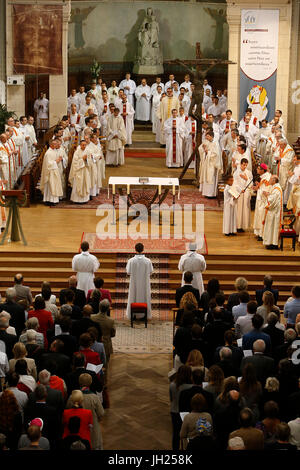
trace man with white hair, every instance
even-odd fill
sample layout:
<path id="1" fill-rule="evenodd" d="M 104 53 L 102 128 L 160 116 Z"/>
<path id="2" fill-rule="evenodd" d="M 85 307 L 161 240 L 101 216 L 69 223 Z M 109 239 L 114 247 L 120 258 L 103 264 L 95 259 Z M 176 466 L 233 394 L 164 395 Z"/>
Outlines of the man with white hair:
<path id="1" fill-rule="evenodd" d="M 199 291 L 200 297 L 204 290 L 203 280 L 202 276 L 202 272 L 204 272 L 206 268 L 206 262 L 204 256 L 198 253 L 197 252 L 197 243 L 189 243 L 189 249 L 186 254 L 182 255 L 179 261 L 178 268 L 182 273 L 182 281 L 181 286 L 184 286 L 185 282 L 184 281 L 184 273 L 188 271 L 193 274 L 192 286 Z"/>
<path id="2" fill-rule="evenodd" d="M 237 436 L 237 437 L 230 438 L 228 441 L 228 446 L 227 450 L 235 450 L 233 451 L 240 450 L 245 450 L 245 446 L 244 442 L 242 438 Z"/>
<path id="3" fill-rule="evenodd" d="M 225 346 L 219 350 L 219 353 L 220 361 L 215 364 L 222 369 L 225 378 L 232 376 L 238 376 L 239 372 L 234 365 L 232 359 L 232 351 L 229 347 Z"/>
<path id="4" fill-rule="evenodd" d="M 7 312 L 3 310 L 0 314 L 0 318 L 5 318 L 9 322 L 11 318 L 11 315 Z M 8 326 L 8 328 L 6 330 L 7 333 L 12 335 L 16 335 L 16 331 L 14 327 L 10 326 Z"/>
<path id="5" fill-rule="evenodd" d="M 265 213 L 264 218 L 262 222 L 263 227 L 263 245 L 266 245 L 267 249 L 278 249 L 278 243 L 279 233 L 281 228 L 283 208 L 283 198 L 282 189 L 279 183 L 279 179 L 276 175 L 272 175 L 269 181 L 270 186 L 271 184 L 271 189 L 267 191 L 263 191 L 263 194 L 266 198 Z"/>
<path id="6" fill-rule="evenodd" d="M 61 391 L 50 387 L 51 373 L 47 369 L 43 369 L 43 370 L 39 372 L 38 376 L 40 384 L 45 385 L 47 392 L 46 403 L 56 409 L 57 413 L 61 416 L 63 412 L 64 408 L 64 402 L 63 397 Z M 29 395 L 29 403 L 34 403 L 36 399 L 35 393 L 34 392 Z"/>
<path id="7" fill-rule="evenodd" d="M 243 358 L 241 364 L 241 373 L 248 362 L 253 365 L 256 372 L 257 379 L 262 383 L 263 387 L 267 378 L 273 376 L 275 372 L 275 363 L 274 359 L 264 354 L 266 346 L 264 340 L 258 338 L 253 344 L 253 356 L 248 356 Z"/>
<path id="8" fill-rule="evenodd" d="M 44 338 L 43 333 L 38 332 L 39 327 L 39 323 L 38 318 L 34 317 L 32 317 L 27 320 L 25 325 L 26 329 L 25 333 L 21 334 L 19 341 L 25 344 L 27 344 L 27 342 L 33 341 L 37 342 L 35 343 L 42 348 L 44 347 Z M 33 335 L 33 331 L 35 331 L 35 336 Z M 30 340 L 29 337 L 29 332 L 31 332 L 30 335 Z"/>

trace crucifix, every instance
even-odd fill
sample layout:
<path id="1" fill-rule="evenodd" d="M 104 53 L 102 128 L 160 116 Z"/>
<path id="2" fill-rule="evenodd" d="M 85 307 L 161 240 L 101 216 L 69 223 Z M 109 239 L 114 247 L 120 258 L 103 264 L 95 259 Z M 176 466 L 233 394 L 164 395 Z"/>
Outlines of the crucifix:
<path id="1" fill-rule="evenodd" d="M 202 142 L 202 115 L 203 89 L 203 82 L 207 75 L 208 71 L 217 65 L 227 65 L 236 63 L 229 60 L 221 59 L 208 59 L 202 58 L 202 54 L 200 44 L 198 41 L 196 44 L 196 59 L 186 60 L 177 59 L 173 60 L 165 61 L 167 63 L 180 65 L 186 69 L 193 78 L 193 84 L 196 85 L 192 95 L 191 104 L 189 110 L 189 115 L 194 117 L 197 123 L 196 148 L 185 165 L 179 178 L 181 183 L 185 174 L 190 164 L 195 157 L 195 166 L 196 178 L 193 184 L 199 185 L 199 175 L 200 157 L 198 149 L 199 146 Z M 195 112 L 192 111 L 197 104 Z"/>

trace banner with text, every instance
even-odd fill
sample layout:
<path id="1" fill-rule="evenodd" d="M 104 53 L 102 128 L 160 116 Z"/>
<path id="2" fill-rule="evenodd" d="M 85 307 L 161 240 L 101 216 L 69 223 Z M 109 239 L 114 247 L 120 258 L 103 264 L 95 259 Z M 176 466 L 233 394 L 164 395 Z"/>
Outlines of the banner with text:
<path id="1" fill-rule="evenodd" d="M 241 15 L 241 42 L 240 65 L 240 119 L 244 116 L 245 111 L 248 107 L 252 109 L 253 115 L 260 121 L 264 119 L 270 120 L 274 117 L 276 97 L 276 82 L 278 50 L 279 10 L 272 10 L 261 9 L 257 10 L 242 10 Z"/>

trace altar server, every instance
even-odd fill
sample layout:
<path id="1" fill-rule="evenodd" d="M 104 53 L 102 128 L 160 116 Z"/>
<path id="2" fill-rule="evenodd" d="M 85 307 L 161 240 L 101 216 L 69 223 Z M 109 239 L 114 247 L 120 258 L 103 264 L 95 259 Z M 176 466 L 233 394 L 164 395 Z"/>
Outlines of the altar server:
<path id="1" fill-rule="evenodd" d="M 234 179 L 234 184 L 238 189 L 240 194 L 238 198 L 237 207 L 237 232 L 243 232 L 250 227 L 250 223 L 251 209 L 250 205 L 251 193 L 250 188 L 253 177 L 251 172 L 247 169 L 248 161 L 244 158 L 242 158 L 240 166 L 234 173 L 233 177 Z"/>
<path id="2" fill-rule="evenodd" d="M 126 272 L 130 277 L 126 315 L 130 320 L 131 303 L 147 303 L 147 317 L 149 320 L 152 316 L 151 311 L 151 287 L 150 276 L 153 271 L 153 266 L 151 260 L 144 255 L 144 246 L 140 243 L 135 244 L 136 255 L 127 262 L 126 268 Z"/>
<path id="3" fill-rule="evenodd" d="M 150 119 L 150 111 L 151 105 L 150 101 L 151 97 L 151 90 L 147 83 L 146 79 L 145 78 L 141 80 L 141 84 L 137 87 L 135 91 L 136 103 L 136 120 L 141 121 L 148 122 Z"/>
<path id="4" fill-rule="evenodd" d="M 186 254 L 182 255 L 179 261 L 178 267 L 179 271 L 182 271 L 182 286 L 185 285 L 184 278 L 184 273 L 188 271 L 192 272 L 193 276 L 192 285 L 195 289 L 199 289 L 200 297 L 204 291 L 204 287 L 203 283 L 202 272 L 204 272 L 206 268 L 206 262 L 204 256 L 198 253 L 197 252 L 197 244 L 193 242 L 189 244 L 189 249 Z"/>
<path id="5" fill-rule="evenodd" d="M 119 115 L 119 109 L 114 107 L 114 113 L 107 118 L 107 129 L 106 133 L 107 137 L 107 143 L 106 164 L 109 165 L 115 165 L 113 166 L 123 165 L 125 161 L 124 158 L 124 147 L 126 143 L 126 130 L 122 116 Z"/>
<path id="6" fill-rule="evenodd" d="M 97 258 L 93 255 L 89 253 L 89 243 L 85 241 L 81 243 L 81 253 L 74 256 L 72 262 L 72 268 L 77 274 L 77 289 L 84 291 L 87 296 L 89 290 L 95 289 L 94 280 L 94 273 L 100 268 L 100 263 Z"/>
<path id="7" fill-rule="evenodd" d="M 179 167 L 183 166 L 183 140 L 185 137 L 185 128 L 184 124 L 178 117 L 177 113 L 177 109 L 172 109 L 172 117 L 166 120 L 164 126 L 164 133 L 166 137 L 166 164 L 168 168 L 175 167 Z"/>

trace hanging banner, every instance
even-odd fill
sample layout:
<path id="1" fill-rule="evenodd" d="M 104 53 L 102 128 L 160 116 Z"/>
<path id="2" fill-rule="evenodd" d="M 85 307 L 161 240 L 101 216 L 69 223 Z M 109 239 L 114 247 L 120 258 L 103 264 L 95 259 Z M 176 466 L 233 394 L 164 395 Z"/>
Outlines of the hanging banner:
<path id="1" fill-rule="evenodd" d="M 14 49 L 13 61 L 14 73 L 26 74 L 43 74 L 60 75 L 63 73 L 62 68 L 62 5 L 30 4 L 17 4 L 13 6 L 13 43 Z"/>
<path id="2" fill-rule="evenodd" d="M 261 9 L 257 10 L 242 10 L 241 15 L 241 42 L 240 65 L 240 119 L 244 116 L 245 111 L 248 107 L 252 109 L 253 115 L 260 121 L 264 119 L 270 120 L 274 117 L 276 98 L 276 84 L 278 52 L 279 10 L 272 10 Z"/>

